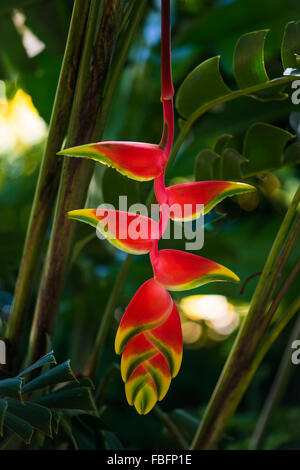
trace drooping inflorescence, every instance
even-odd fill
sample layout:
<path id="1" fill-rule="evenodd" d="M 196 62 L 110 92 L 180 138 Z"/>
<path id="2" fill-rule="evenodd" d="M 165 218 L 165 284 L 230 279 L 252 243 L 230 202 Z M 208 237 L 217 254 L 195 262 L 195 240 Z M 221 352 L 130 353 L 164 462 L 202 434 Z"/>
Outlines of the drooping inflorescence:
<path id="1" fill-rule="evenodd" d="M 125 312 L 116 335 L 115 348 L 117 354 L 122 354 L 121 369 L 128 403 L 134 406 L 140 414 L 147 414 L 158 400 L 162 400 L 167 392 L 172 378 L 176 376 L 180 368 L 183 348 L 179 313 L 175 304 L 168 291 L 180 291 L 197 287 L 209 282 L 226 280 L 238 282 L 238 277 L 230 270 L 215 262 L 193 254 L 175 250 L 158 250 L 158 244 L 166 229 L 168 218 L 183 221 L 192 220 L 200 216 L 199 205 L 205 206 L 202 212 L 207 213 L 226 197 L 253 190 L 252 186 L 241 183 L 221 181 L 192 182 L 169 187 L 165 187 L 165 169 L 172 148 L 174 133 L 173 88 L 171 66 L 170 0 L 162 0 L 162 37 L 161 60 L 162 91 L 161 100 L 163 105 L 164 123 L 161 141 L 159 145 L 131 142 L 103 142 L 84 145 L 62 151 L 58 154 L 74 157 L 89 158 L 114 168 L 122 174 L 138 181 L 154 180 L 155 195 L 161 209 L 159 223 L 142 215 L 107 209 L 82 209 L 69 212 L 69 217 L 89 224 L 98 229 L 117 248 L 132 254 L 150 254 L 150 259 L 153 269 L 153 278 L 143 284 L 132 299 Z M 144 226 L 140 236 L 132 235 L 131 226 Z M 174 205 L 180 208 L 177 215 L 167 209 Z"/>

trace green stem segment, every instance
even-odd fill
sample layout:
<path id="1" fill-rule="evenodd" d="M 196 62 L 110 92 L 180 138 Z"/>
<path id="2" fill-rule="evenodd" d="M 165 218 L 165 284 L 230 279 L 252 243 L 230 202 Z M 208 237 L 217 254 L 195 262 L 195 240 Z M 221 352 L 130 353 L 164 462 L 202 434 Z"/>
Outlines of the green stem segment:
<path id="1" fill-rule="evenodd" d="M 260 320 L 265 316 L 265 311 L 261 310 L 262 300 L 266 294 L 265 288 L 268 278 L 272 273 L 273 267 L 290 227 L 292 221 L 295 216 L 300 200 L 300 188 L 298 188 L 291 205 L 282 223 L 275 240 L 256 289 L 252 299 L 249 311 L 243 323 L 229 357 L 225 365 L 200 426 L 196 434 L 191 449 L 211 449 L 215 448 L 226 426 L 235 410 L 258 366 L 267 351 L 281 330 L 280 324 L 269 337 L 266 331 L 267 339 L 262 341 L 263 345 L 260 349 L 261 335 L 253 334 L 255 331 L 254 322 L 258 330 L 260 326 Z M 277 311 L 279 297 L 282 300 L 282 294 L 293 279 L 299 267 L 298 263 L 286 281 L 274 302 Z M 295 242 L 292 229 L 284 245 L 288 245 Z M 272 319 L 268 315 L 268 325 L 262 322 L 264 332 Z M 297 313 L 293 306 L 292 313 Z M 271 314 L 275 314 L 274 307 Z M 298 228 L 295 223 L 294 229 Z M 252 354 L 256 350 L 256 354 Z"/>
<path id="2" fill-rule="evenodd" d="M 31 332 L 28 362 L 34 361 L 45 352 L 47 337 L 53 334 L 56 316 L 66 275 L 75 235 L 76 224 L 67 218 L 67 212 L 83 206 L 85 202 L 90 181 L 93 173 L 94 162 L 69 158 L 64 161 L 53 226 L 35 311 L 33 324 Z M 106 81 L 117 34 L 120 16 L 123 4 L 123 0 L 113 0 L 105 3 L 100 26 L 95 43 L 95 35 L 102 4 L 101 0 L 92 0 L 89 17 L 83 57 L 80 67 L 78 82 L 72 113 L 67 146 L 69 147 L 93 141 L 100 137 L 97 129 Z"/>
<path id="3" fill-rule="evenodd" d="M 286 389 L 292 372 L 291 351 L 291 346 L 294 340 L 298 340 L 300 333 L 300 316 L 298 316 L 288 341 L 277 373 L 257 423 L 249 447 L 252 450 L 261 449 L 263 445 L 265 436 L 274 410 L 279 403 Z"/>
<path id="4" fill-rule="evenodd" d="M 154 413 L 163 424 L 169 431 L 174 438 L 178 444 L 180 448 L 185 450 L 188 449 L 188 445 L 184 438 L 177 427 L 165 412 L 164 412 L 157 404 L 153 410 Z"/>
<path id="5" fill-rule="evenodd" d="M 36 273 L 41 252 L 58 187 L 61 170 L 61 160 L 57 158 L 56 154 L 61 148 L 66 133 L 71 111 L 82 46 L 90 4 L 90 0 L 75 0 L 71 22 L 64 56 L 50 123 L 48 136 L 43 156 L 30 217 L 22 259 L 14 295 L 14 304 L 8 328 L 7 341 L 10 346 L 10 356 L 12 362 L 16 362 L 18 349 L 20 345 L 27 317 L 32 291 L 33 283 Z"/>
<path id="6" fill-rule="evenodd" d="M 117 280 L 115 284 L 101 321 L 100 327 L 98 331 L 95 343 L 91 354 L 87 363 L 83 374 L 89 377 L 94 378 L 96 373 L 97 367 L 102 356 L 103 350 L 104 345 L 109 331 L 110 330 L 117 299 L 119 298 L 119 295 L 127 275 L 128 270 L 132 259 L 132 255 L 128 255 L 120 270 Z"/>

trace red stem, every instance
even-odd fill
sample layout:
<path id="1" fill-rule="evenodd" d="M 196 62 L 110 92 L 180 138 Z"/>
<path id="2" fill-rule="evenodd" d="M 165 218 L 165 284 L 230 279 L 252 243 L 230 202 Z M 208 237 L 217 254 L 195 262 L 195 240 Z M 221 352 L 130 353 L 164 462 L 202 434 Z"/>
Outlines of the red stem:
<path id="1" fill-rule="evenodd" d="M 162 13 L 161 20 L 161 73 L 162 91 L 161 100 L 171 100 L 174 95 L 174 91 L 172 79 L 171 54 L 171 37 L 170 14 L 170 0 L 161 0 L 161 9 Z"/>
<path id="2" fill-rule="evenodd" d="M 174 114 L 173 101 L 174 91 L 172 79 L 171 46 L 170 6 L 170 0 L 161 0 L 161 7 L 162 16 L 161 25 L 161 100 L 163 104 L 164 126 L 160 146 L 163 149 L 165 157 L 165 164 L 167 163 L 173 143 L 174 135 Z M 154 187 L 156 198 L 161 207 L 159 226 L 159 237 L 153 249 L 150 254 L 150 258 L 152 265 L 156 262 L 158 251 L 158 244 L 159 240 L 163 235 L 167 227 L 168 215 L 166 214 L 167 194 L 164 180 L 165 172 L 163 171 L 161 175 L 154 181 Z"/>

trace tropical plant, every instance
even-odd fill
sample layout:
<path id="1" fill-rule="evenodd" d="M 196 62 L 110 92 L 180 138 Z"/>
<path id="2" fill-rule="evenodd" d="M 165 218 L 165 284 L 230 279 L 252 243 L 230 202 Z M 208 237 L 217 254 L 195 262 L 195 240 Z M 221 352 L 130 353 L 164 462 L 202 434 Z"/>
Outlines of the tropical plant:
<path id="1" fill-rule="evenodd" d="M 157 113 L 159 41 L 145 47 L 149 17 L 159 12 L 147 0 L 58 0 L 47 7 L 38 0 L 36 9 L 17 1 L 0 7 L 0 39 L 10 38 L 0 56 L 0 78 L 4 78 L 8 100 L 19 87 L 28 92 L 49 126 L 28 224 L 22 259 L 16 275 L 20 252 L 11 246 L 21 246 L 26 229 L 0 233 L 4 297 L 0 328 L 7 350 L 7 364 L 0 374 L 0 448 L 22 448 L 23 442 L 35 449 L 73 448 L 78 449 L 114 449 L 129 448 L 144 448 L 148 436 L 163 436 L 161 447 L 201 449 L 261 447 L 280 384 L 276 383 L 249 445 L 249 441 L 260 402 L 257 386 L 251 416 L 236 411 L 243 398 L 263 375 L 262 361 L 275 350 L 271 347 L 299 310 L 300 302 L 295 281 L 299 273 L 300 194 L 298 168 L 300 161 L 299 118 L 288 98 L 299 76 L 300 30 L 293 5 L 285 10 L 274 1 L 273 11 L 281 11 L 281 27 L 288 21 L 281 43 L 281 62 L 275 39 L 265 53 L 266 29 L 263 23 L 243 13 L 246 3 L 251 11 L 262 11 L 279 36 L 278 23 L 265 1 L 237 1 L 225 6 L 216 1 L 204 7 L 204 2 L 174 2 L 174 10 L 184 12 L 183 19 L 175 15 L 173 65 L 171 59 L 170 0 L 161 0 L 161 100 L 163 108 L 163 126 L 160 144 L 149 144 L 162 129 Z M 207 317 L 184 312 L 184 299 L 198 301 L 200 296 L 182 298 L 182 291 L 199 288 L 198 295 L 225 294 L 231 312 L 242 304 L 244 314 L 236 338 L 218 335 Z M 17 173 L 8 157 L 0 174 L 0 203 L 4 221 L 13 222 L 9 207 L 20 213 L 30 204 L 33 185 L 13 197 L 7 197 Z M 164 240 L 167 224 L 191 223 L 205 214 L 205 243 L 201 255 L 184 252 L 184 240 Z M 66 16 L 72 16 L 52 112 L 41 76 L 51 77 L 51 66 L 44 57 L 50 57 L 58 73 L 57 50 L 62 55 L 62 38 L 50 31 L 44 17 L 61 18 L 61 31 L 66 31 Z M 46 50 L 29 61 L 24 52 L 26 26 L 19 13 L 46 44 Z M 142 203 L 149 208 L 156 200 L 161 211 L 158 222 L 136 210 L 116 210 L 120 194 L 126 196 L 131 203 Z M 41 148 L 40 144 L 25 153 L 31 183 Z M 286 431 L 278 436 L 276 425 L 270 447 L 298 441 Z M 181 365 L 184 345 L 184 366 L 160 409 L 156 402 L 164 398 Z M 125 403 L 119 377 L 120 368 L 128 403 L 145 417 L 138 417 Z M 214 281 L 239 281 L 239 276 L 243 282 L 239 298 L 236 285 L 210 284 Z M 223 9 L 231 13 L 232 34 L 225 31 Z M 198 332 L 197 341 L 183 341 L 189 327 Z M 93 226 L 110 244 L 101 243 L 85 224 Z M 265 65 L 265 55 L 278 75 L 272 79 Z M 121 367 L 117 366 L 112 348 L 115 333 L 115 353 L 122 354 Z M 7 291 L 14 289 L 13 307 L 7 308 Z M 195 351 L 201 345 L 215 346 L 217 360 L 208 348 Z M 57 364 L 48 344 L 53 344 L 61 363 Z M 223 369 L 211 398 L 211 390 L 224 362 Z M 224 432 L 227 426 L 234 437 L 232 444 Z M 16 28 L 6 21 L 8 13 L 13 16 Z M 140 262 L 144 254 L 149 255 L 150 264 Z M 177 91 L 174 110 L 173 75 Z M 68 356 L 78 373 L 72 373 Z M 280 193 L 280 181 L 288 182 Z M 158 420 L 164 433 L 157 433 Z M 224 50 L 223 60 L 215 53 Z M 125 424 L 129 415 L 133 427 Z M 144 37 L 139 28 L 143 19 Z M 144 55 L 154 59 L 143 62 Z M 291 337 L 297 335 L 297 323 Z M 278 373 L 280 383 L 284 374 Z"/>
<path id="2" fill-rule="evenodd" d="M 58 434 L 60 424 L 66 430 L 70 416 L 79 416 L 89 412 L 96 413 L 96 406 L 91 391 L 93 385 L 91 381 L 85 379 L 78 381 L 71 369 L 69 361 L 57 365 L 52 350 L 38 361 L 21 372 L 15 377 L 8 376 L 0 379 L 0 392 L 1 396 L 0 403 L 0 433 L 2 437 L 5 431 L 13 431 L 12 437 L 3 443 L 2 449 L 7 447 L 9 441 L 18 437 L 27 444 L 31 443 L 35 430 L 43 435 L 53 439 Z M 37 378 L 30 378 L 30 374 L 38 368 L 44 369 Z M 48 369 L 49 364 L 55 364 L 53 368 Z M 47 390 L 47 394 L 40 394 L 43 390 Z M 48 370 L 44 370 L 45 366 Z"/>
<path id="3" fill-rule="evenodd" d="M 116 168 L 121 173 L 139 181 L 155 179 L 154 188 L 156 198 L 160 206 L 160 219 L 158 224 L 150 218 L 144 219 L 138 214 L 126 213 L 118 211 L 89 209 L 76 210 L 69 213 L 70 217 L 87 223 L 98 228 L 111 239 L 113 244 L 127 252 L 135 254 L 149 253 L 155 278 L 146 282 L 134 296 L 123 317 L 117 333 L 115 345 L 116 353 L 122 355 L 122 363 L 121 367 L 128 403 L 135 406 L 139 414 L 146 414 L 153 408 L 158 400 L 162 400 L 168 391 L 172 377 L 176 376 L 180 367 L 182 356 L 182 337 L 178 309 L 166 290 L 180 291 L 198 287 L 209 282 L 226 280 L 239 281 L 238 277 L 228 269 L 216 263 L 201 257 L 176 250 L 158 250 L 158 243 L 166 230 L 169 214 L 173 220 L 192 220 L 199 217 L 199 206 L 203 205 L 205 214 L 227 196 L 244 193 L 255 189 L 249 185 L 225 181 L 197 182 L 165 187 L 165 170 L 172 147 L 174 135 L 173 88 L 171 67 L 170 20 L 170 0 L 162 0 L 161 98 L 164 113 L 163 134 L 159 145 L 127 142 L 101 142 L 63 150 L 58 154 L 92 159 Z M 130 229 L 133 225 L 140 226 L 137 237 L 131 236 Z M 121 240 L 120 234 L 122 230 L 126 233 L 125 241 Z M 179 215 L 172 207 L 180 208 Z"/>

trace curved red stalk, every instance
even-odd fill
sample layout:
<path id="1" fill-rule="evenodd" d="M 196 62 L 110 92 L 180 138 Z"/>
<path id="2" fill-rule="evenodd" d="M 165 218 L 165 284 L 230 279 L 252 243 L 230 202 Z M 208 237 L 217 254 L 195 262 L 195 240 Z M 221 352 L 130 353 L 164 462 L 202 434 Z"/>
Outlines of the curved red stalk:
<path id="1" fill-rule="evenodd" d="M 161 0 L 161 63 L 161 99 L 163 106 L 163 118 L 164 116 L 163 132 L 160 144 L 160 148 L 164 151 L 165 165 L 167 162 L 172 148 L 174 137 L 174 109 L 173 102 L 174 90 L 172 78 L 171 45 L 170 3 L 170 0 Z M 153 266 L 156 262 L 158 251 L 158 244 L 159 240 L 163 235 L 167 227 L 168 221 L 168 214 L 166 211 L 166 205 L 168 201 L 168 197 L 165 185 L 165 170 L 154 182 L 154 189 L 157 201 L 161 207 L 159 225 L 159 236 L 150 254 L 150 259 Z"/>
<path id="2" fill-rule="evenodd" d="M 170 14 L 170 0 L 161 0 L 161 12 L 162 10 L 161 19 L 161 71 L 162 93 L 161 97 L 162 101 L 167 100 L 173 99 L 174 93 L 174 89 L 172 79 L 171 56 L 171 37 Z"/>

